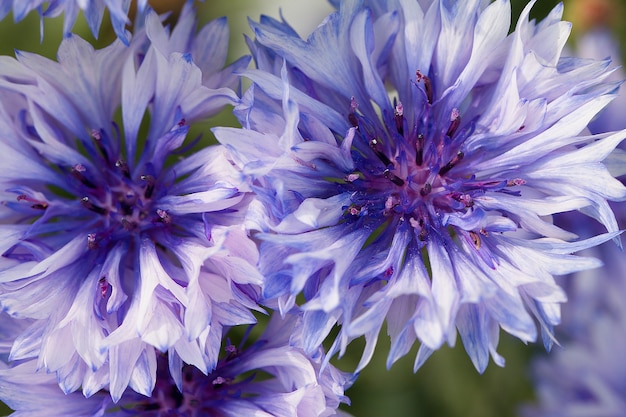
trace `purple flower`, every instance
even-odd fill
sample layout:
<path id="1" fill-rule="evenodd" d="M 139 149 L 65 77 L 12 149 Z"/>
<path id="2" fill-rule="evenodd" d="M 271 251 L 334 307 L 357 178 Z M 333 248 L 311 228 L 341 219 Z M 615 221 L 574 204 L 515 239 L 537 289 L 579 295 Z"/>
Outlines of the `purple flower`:
<path id="1" fill-rule="evenodd" d="M 33 361 L 8 365 L 0 362 L 0 398 L 17 412 L 11 416 L 25 416 L 48 415 L 52 409 L 57 415 L 72 416 L 127 416 L 131 415 L 152 416 L 216 416 L 231 417 L 249 415 L 264 417 L 325 417 L 335 415 L 348 416 L 337 409 L 341 402 L 348 402 L 343 392 L 352 382 L 350 378 L 330 365 L 321 370 L 323 352 L 319 351 L 314 357 L 308 357 L 301 350 L 289 344 L 289 335 L 297 337 L 300 327 L 297 317 L 291 316 L 283 320 L 276 316 L 258 340 L 249 346 L 226 345 L 224 354 L 212 371 L 205 375 L 195 367 L 185 366 L 179 379 L 171 377 L 168 368 L 175 375 L 180 365 L 165 355 L 159 355 L 156 360 L 157 376 L 152 395 L 147 397 L 128 389 L 117 403 L 112 402 L 111 397 L 104 391 L 98 392 L 88 399 L 77 393 L 66 395 L 59 390 L 53 375 L 37 371 Z"/>
<path id="2" fill-rule="evenodd" d="M 156 351 L 167 352 L 171 362 L 181 367 L 183 361 L 209 373 L 217 364 L 223 326 L 253 323 L 261 277 L 256 269 L 257 249 L 240 226 L 249 200 L 248 189 L 223 146 L 210 146 L 184 157 L 196 142 L 187 139 L 190 124 L 207 118 L 239 99 L 229 87 L 234 87 L 233 66 L 222 70 L 227 44 L 227 27 L 223 19 L 209 24 L 201 33 L 215 35 L 210 39 L 195 40 L 187 25 L 195 24 L 186 17 L 168 37 L 154 12 L 147 16 L 146 34 L 138 33 L 127 48 L 119 41 L 98 51 L 76 36 L 68 36 L 59 47 L 58 62 L 19 51 L 16 59 L 0 57 L 0 236 L 0 306 L 13 317 L 34 320 L 15 340 L 9 358 L 17 362 L 36 357 L 36 368 L 53 373 L 65 393 L 81 388 L 87 397 L 106 386 L 116 401 L 128 385 L 141 394 L 149 395 L 156 380 Z"/>
<path id="3" fill-rule="evenodd" d="M 444 343 L 454 344 L 457 331 L 478 371 L 486 369 L 490 354 L 499 366 L 505 362 L 496 352 L 500 328 L 526 342 L 537 339 L 537 321 L 547 348 L 552 344 L 553 326 L 560 322 L 559 306 L 566 298 L 553 277 L 598 266 L 600 261 L 571 254 L 616 236 L 618 228 L 607 201 L 626 199 L 626 189 L 610 175 L 602 162 L 626 134 L 579 135 L 591 119 L 614 97 L 618 83 L 605 82 L 609 61 L 590 61 L 560 56 L 571 26 L 561 21 L 562 7 L 558 6 L 540 23 L 528 19 L 532 1 L 509 36 L 511 8 L 508 1 L 399 1 L 340 1 L 339 11 L 329 16 L 305 42 L 287 24 L 265 17 L 252 25 L 257 40 L 249 42 L 258 68 L 245 74 L 255 83 L 236 110 L 244 129 L 215 128 L 217 139 L 230 149 L 237 164 L 250 179 L 257 197 L 250 207 L 247 226 L 260 232 L 260 269 L 266 277 L 264 297 L 285 312 L 294 305 L 299 294 L 304 294 L 305 349 L 315 350 L 337 322 L 342 327 L 329 353 L 343 352 L 350 341 L 364 335 L 367 342 L 359 370 L 369 361 L 385 318 L 392 342 L 388 365 L 407 353 L 416 340 L 421 343 L 414 369 Z M 602 223 L 610 233 L 583 240 L 551 223 L 551 214 L 578 209 Z"/>

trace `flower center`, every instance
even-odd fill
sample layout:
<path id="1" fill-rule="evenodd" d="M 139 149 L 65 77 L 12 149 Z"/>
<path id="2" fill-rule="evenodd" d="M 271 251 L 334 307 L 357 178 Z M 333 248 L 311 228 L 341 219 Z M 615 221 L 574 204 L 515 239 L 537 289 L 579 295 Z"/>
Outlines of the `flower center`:
<path id="1" fill-rule="evenodd" d="M 406 221 L 415 229 L 420 240 L 426 240 L 433 229 L 445 226 L 442 222 L 444 215 L 457 212 L 461 216 L 473 208 L 475 198 L 489 191 L 502 191 L 518 195 L 505 187 L 523 184 L 523 180 L 496 179 L 485 181 L 476 180 L 475 176 L 468 172 L 467 165 L 461 169 L 465 160 L 465 154 L 461 148 L 465 140 L 473 131 L 472 123 L 462 126 L 459 109 L 453 108 L 443 123 L 435 121 L 432 113 L 432 89 L 428 77 L 418 71 L 417 82 L 422 84 L 426 98 L 422 109 L 418 109 L 411 126 L 405 116 L 403 104 L 397 103 L 393 112 L 384 109 L 381 115 L 382 123 L 369 120 L 357 111 L 357 104 L 353 98 L 350 108 L 349 121 L 356 130 L 353 142 L 353 158 L 356 170 L 343 179 L 351 193 L 352 204 L 346 208 L 345 217 L 347 221 L 373 221 L 376 228 L 382 223 Z"/>
<path id="2" fill-rule="evenodd" d="M 158 207 L 158 201 L 166 192 L 165 187 L 158 178 L 158 168 L 143 159 L 134 169 L 122 158 L 120 138 L 110 138 L 104 131 L 95 129 L 91 131 L 92 141 L 80 146 L 89 163 L 76 163 L 71 167 L 56 165 L 57 170 L 65 174 L 67 186 L 62 189 L 45 186 L 38 191 L 25 187 L 16 188 L 17 202 L 10 205 L 15 209 L 27 213 L 32 219 L 40 218 L 34 224 L 50 223 L 55 217 L 71 223 L 71 217 L 81 224 L 80 228 L 87 232 L 86 245 L 90 249 L 107 247 L 110 243 L 126 239 L 156 228 L 170 227 L 173 219 L 167 211 Z M 51 233 L 46 227 L 42 226 L 41 233 Z"/>
<path id="3" fill-rule="evenodd" d="M 116 169 L 109 169 L 107 173 L 108 180 L 106 184 L 99 185 L 95 184 L 85 176 L 85 170 L 79 166 L 72 167 L 72 174 L 84 185 L 85 195 L 81 199 L 81 203 L 84 208 L 102 217 L 101 222 L 109 227 L 108 233 L 117 233 L 121 230 L 128 232 L 135 232 L 144 230 L 153 226 L 155 222 L 169 223 L 172 219 L 165 211 L 153 208 L 153 197 L 155 193 L 156 182 L 154 177 L 149 174 L 140 175 L 137 181 L 131 177 L 125 161 L 119 160 L 114 163 Z"/>
<path id="4" fill-rule="evenodd" d="M 102 166 L 99 172 L 90 173 L 80 164 L 75 165 L 71 170 L 72 176 L 77 180 L 78 191 L 82 193 L 80 200 L 82 207 L 88 211 L 97 215 L 96 226 L 97 232 L 90 235 L 89 240 L 89 248 L 98 246 L 98 242 L 123 239 L 135 234 L 139 234 L 159 226 L 168 226 L 172 221 L 170 214 L 154 205 L 156 201 L 163 193 L 157 181 L 157 176 L 152 165 L 148 163 L 132 171 L 127 162 L 111 149 L 103 144 L 103 140 L 99 133 L 94 131 L 92 136 L 99 151 L 96 162 Z"/>
<path id="5" fill-rule="evenodd" d="M 216 370 L 206 375 L 194 366 L 185 365 L 182 370 L 182 393 L 175 382 L 167 372 L 168 366 L 164 356 L 158 358 L 157 381 L 152 395 L 149 399 L 136 394 L 136 400 L 127 399 L 124 404 L 119 406 L 129 415 L 187 417 L 198 417 L 210 415 L 222 415 L 217 411 L 229 401 L 235 399 L 249 398 L 255 395 L 245 392 L 246 385 L 254 379 L 254 374 L 242 378 L 238 376 L 231 377 L 228 367 L 230 360 L 236 359 L 240 352 L 233 345 L 227 345 L 228 356 L 220 360 Z M 117 411 L 115 406 L 107 411 Z"/>

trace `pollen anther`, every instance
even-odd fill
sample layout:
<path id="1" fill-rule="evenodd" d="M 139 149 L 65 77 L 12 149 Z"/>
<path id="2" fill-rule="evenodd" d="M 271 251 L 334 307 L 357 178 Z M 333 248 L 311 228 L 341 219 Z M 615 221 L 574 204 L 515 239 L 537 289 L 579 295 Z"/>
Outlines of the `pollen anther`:
<path id="1" fill-rule="evenodd" d="M 476 232 L 470 231 L 469 230 L 469 235 L 472 241 L 472 242 L 477 250 L 481 248 L 482 243 L 480 237 Z"/>

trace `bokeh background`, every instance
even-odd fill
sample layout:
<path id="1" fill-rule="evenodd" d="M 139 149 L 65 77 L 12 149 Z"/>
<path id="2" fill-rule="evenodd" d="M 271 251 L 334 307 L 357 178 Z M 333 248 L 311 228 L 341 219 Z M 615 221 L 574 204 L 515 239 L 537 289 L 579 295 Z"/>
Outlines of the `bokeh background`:
<path id="1" fill-rule="evenodd" d="M 444 347 L 433 355 L 415 375 L 412 371 L 416 349 L 399 361 L 388 371 L 385 366 L 386 353 L 390 347 L 383 335 L 371 364 L 363 371 L 355 384 L 347 393 L 353 405 L 343 408 L 356 417 L 396 416 L 401 417 L 513 417 L 521 404 L 533 401 L 534 395 L 529 376 L 529 359 L 545 354 L 540 344 L 528 346 L 503 333 L 498 351 L 506 358 L 506 366 L 502 369 L 491 363 L 484 375 L 479 375 L 473 367 L 459 340 L 455 348 Z M 200 25 L 220 16 L 228 16 L 231 30 L 231 61 L 247 52 L 243 34 L 252 35 L 248 25 L 248 17 L 256 21 L 262 13 L 277 18 L 281 15 L 305 38 L 333 9 L 325 0 L 207 0 L 198 4 Z M 40 21 L 38 15 L 32 14 L 22 21 L 14 24 L 11 14 L 0 23 L 0 54 L 13 56 L 15 49 L 29 51 L 53 57 L 62 38 L 62 17 L 44 21 L 44 41 L 40 42 Z M 622 25 L 626 0 L 565 0 L 565 19 L 574 23 L 571 48 L 575 47 L 575 38 L 597 24 L 608 25 L 619 39 L 624 39 L 626 25 Z M 115 38 L 105 15 L 103 27 L 97 40 L 89 33 L 85 20 L 80 16 L 73 31 L 98 46 L 104 46 Z M 342 369 L 353 369 L 358 361 L 358 352 L 362 349 L 357 340 L 347 356 L 335 363 Z M 184 1 L 150 1 L 151 5 L 160 12 L 171 11 L 173 20 Z M 554 0 L 538 0 L 530 16 L 541 20 L 558 2 Z M 222 125 L 236 125 L 236 121 L 227 111 L 211 123 Z M 511 0 L 515 22 L 527 0 Z M 205 132 L 207 140 L 211 140 L 207 124 L 196 128 Z M 7 415 L 11 411 L 0 404 L 0 415 Z"/>

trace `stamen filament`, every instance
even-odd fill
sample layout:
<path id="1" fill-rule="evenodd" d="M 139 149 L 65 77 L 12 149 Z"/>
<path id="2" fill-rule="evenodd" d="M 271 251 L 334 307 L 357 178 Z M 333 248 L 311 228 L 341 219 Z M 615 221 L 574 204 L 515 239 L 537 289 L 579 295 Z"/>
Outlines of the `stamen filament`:
<path id="1" fill-rule="evenodd" d="M 386 167 L 392 165 L 392 161 L 379 149 L 379 143 L 377 139 L 372 139 L 369 144 L 371 149 Z"/>
<path id="2" fill-rule="evenodd" d="M 86 208 L 91 211 L 95 212 L 99 214 L 104 215 L 108 213 L 107 210 L 94 204 L 90 201 L 89 197 L 86 196 L 81 199 L 81 204 Z"/>

